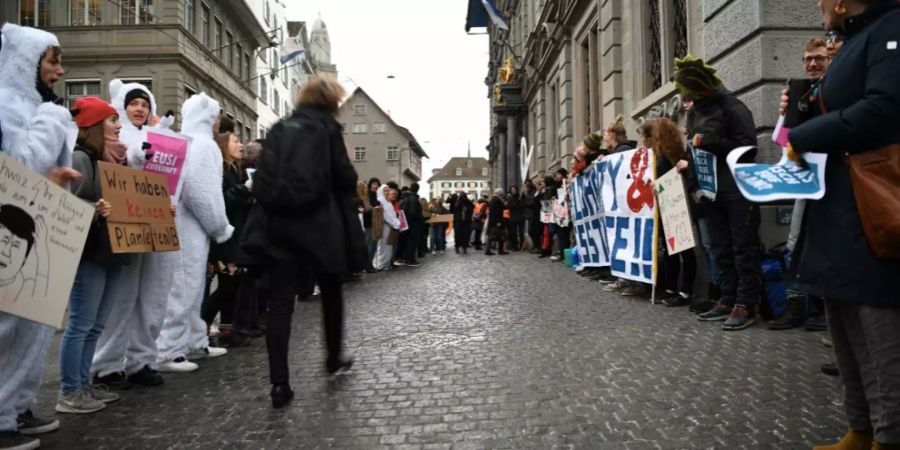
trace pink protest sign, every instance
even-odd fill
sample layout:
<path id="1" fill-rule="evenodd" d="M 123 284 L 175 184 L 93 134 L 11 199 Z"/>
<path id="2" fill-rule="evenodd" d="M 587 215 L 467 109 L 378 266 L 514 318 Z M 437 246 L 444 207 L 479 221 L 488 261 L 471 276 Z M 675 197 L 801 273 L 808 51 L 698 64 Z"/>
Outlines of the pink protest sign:
<path id="1" fill-rule="evenodd" d="M 166 177 L 173 202 L 177 202 L 180 194 L 183 181 L 181 177 L 185 162 L 190 141 L 190 137 L 171 132 L 147 131 L 147 141 L 151 146 L 152 156 L 145 161 L 144 171 L 160 174 Z"/>

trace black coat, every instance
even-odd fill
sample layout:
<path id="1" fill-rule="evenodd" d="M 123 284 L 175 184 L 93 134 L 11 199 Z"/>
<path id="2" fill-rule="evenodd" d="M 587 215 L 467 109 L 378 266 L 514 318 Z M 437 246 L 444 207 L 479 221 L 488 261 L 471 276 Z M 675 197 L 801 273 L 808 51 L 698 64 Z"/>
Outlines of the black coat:
<path id="1" fill-rule="evenodd" d="M 526 216 L 524 200 L 522 195 L 518 194 L 515 195 L 509 194 L 506 201 L 506 205 L 510 212 L 510 221 L 514 223 L 519 223 L 524 222 Z"/>
<path id="2" fill-rule="evenodd" d="M 505 207 L 503 200 L 497 196 L 493 196 L 489 203 L 489 227 L 502 227 L 504 223 L 503 211 Z"/>
<path id="3" fill-rule="evenodd" d="M 467 197 L 457 197 L 457 201 L 451 205 L 453 209 L 454 221 L 455 226 L 459 226 L 459 224 L 471 222 L 474 211 L 474 204 Z"/>
<path id="4" fill-rule="evenodd" d="M 253 198 L 249 188 L 245 186 L 247 178 L 243 170 L 235 165 L 225 164 L 223 175 L 223 191 L 226 213 L 229 222 L 235 229 L 231 239 L 221 244 L 214 244 L 212 251 L 212 260 L 228 263 L 244 263 L 249 259 L 240 248 L 240 238 L 248 215 L 253 203 Z"/>
<path id="5" fill-rule="evenodd" d="M 357 174 L 349 159 L 339 124 L 328 114 L 314 109 L 300 107 L 290 117 L 281 121 L 272 127 L 259 158 L 252 192 L 258 203 L 251 210 L 241 241 L 244 251 L 265 258 L 267 265 L 283 261 L 301 261 L 308 264 L 319 273 L 334 274 L 359 271 L 365 268 L 363 231 L 358 219 L 356 204 Z"/>
<path id="6" fill-rule="evenodd" d="M 735 95 L 726 89 L 720 87 L 714 96 L 695 101 L 687 116 L 687 136 L 692 137 L 697 134 L 702 134 L 702 138 L 700 148 L 716 155 L 716 170 L 718 182 L 717 191 L 717 199 L 736 199 L 742 197 L 727 164 L 726 157 L 733 149 L 744 146 L 757 146 L 756 130 L 751 111 Z M 757 152 L 753 150 L 746 153 L 739 161 L 745 163 L 753 163 Z"/>
<path id="7" fill-rule="evenodd" d="M 871 305 L 900 306 L 900 261 L 877 260 L 872 254 L 860 223 L 847 166 L 843 158 L 844 153 L 859 153 L 900 142 L 900 61 L 900 49 L 888 50 L 889 42 L 900 42 L 900 5 L 893 1 L 883 1 L 870 7 L 861 15 L 847 20 L 846 29 L 849 38 L 829 67 L 822 91 L 827 113 L 812 119 L 791 131 L 789 139 L 797 152 L 828 152 L 825 174 L 826 194 L 821 200 L 807 202 L 802 230 L 792 258 L 793 279 L 805 291 L 825 298 Z"/>

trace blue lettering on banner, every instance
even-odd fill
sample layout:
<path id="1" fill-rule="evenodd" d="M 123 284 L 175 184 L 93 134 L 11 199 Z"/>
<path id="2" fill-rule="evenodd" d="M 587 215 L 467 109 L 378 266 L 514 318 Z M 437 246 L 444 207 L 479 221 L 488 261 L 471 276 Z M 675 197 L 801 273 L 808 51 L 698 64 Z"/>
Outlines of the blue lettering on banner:
<path id="1" fill-rule="evenodd" d="M 613 190 L 613 201 L 610 209 L 607 210 L 607 212 L 613 212 L 618 210 L 618 204 L 617 185 L 616 180 L 624 158 L 616 158 L 616 162 L 614 163 L 607 162 L 608 172 L 612 181 L 611 185 Z"/>
<path id="2" fill-rule="evenodd" d="M 716 156 L 712 153 L 699 149 L 691 147 L 693 158 L 694 156 L 694 165 L 698 186 L 698 191 L 700 195 L 705 196 L 714 200 L 717 192 Z"/>
<path id="3" fill-rule="evenodd" d="M 825 183 L 824 170 L 827 160 L 827 154 L 817 153 L 807 153 L 803 155 L 804 161 L 800 163 L 783 158 L 778 164 L 746 163 L 738 163 L 739 157 L 753 147 L 742 147 L 732 151 L 728 157 L 728 163 L 739 189 L 744 197 L 753 202 L 763 202 L 790 199 L 821 199 L 825 193 Z"/>

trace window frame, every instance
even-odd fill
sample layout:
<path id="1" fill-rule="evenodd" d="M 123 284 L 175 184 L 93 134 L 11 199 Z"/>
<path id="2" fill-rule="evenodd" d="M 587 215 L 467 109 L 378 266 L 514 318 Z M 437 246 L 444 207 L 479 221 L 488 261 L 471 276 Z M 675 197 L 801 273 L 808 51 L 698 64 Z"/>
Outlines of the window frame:
<path id="1" fill-rule="evenodd" d="M 363 103 L 358 103 L 360 104 L 354 104 L 353 107 L 354 115 L 365 115 L 367 112 L 367 105 Z"/>
<path id="2" fill-rule="evenodd" d="M 45 28 L 50 26 L 51 17 L 50 12 L 49 0 L 19 0 L 18 5 L 18 17 L 20 25 L 38 28 Z M 23 18 L 23 12 L 22 3 L 29 2 L 33 5 L 34 14 L 27 23 Z M 43 2 L 43 9 L 44 13 L 41 15 L 41 4 Z"/>
<path id="3" fill-rule="evenodd" d="M 387 126 L 386 122 L 373 122 L 373 134 L 386 134 Z"/>
<path id="4" fill-rule="evenodd" d="M 200 25 L 201 25 L 200 36 L 201 41 L 207 49 L 211 49 L 211 33 L 212 29 L 211 24 L 212 12 L 210 7 L 204 0 L 201 4 L 201 8 Z"/>
<path id="5" fill-rule="evenodd" d="M 196 24 L 197 20 L 196 13 L 197 8 L 196 7 L 197 0 L 185 0 L 185 16 L 186 28 L 192 35 L 196 35 Z"/>
<path id="6" fill-rule="evenodd" d="M 91 26 L 102 25 L 102 0 L 73 0 L 69 0 L 69 24 L 72 26 Z M 91 13 L 90 14 L 91 9 L 89 4 L 96 1 L 97 5 L 96 14 L 92 15 L 97 19 L 95 23 L 92 23 L 90 19 Z M 79 3 L 83 4 L 81 13 L 76 13 L 74 10 Z M 76 19 L 76 15 L 82 15 L 81 19 Z"/>
<path id="7" fill-rule="evenodd" d="M 64 99 L 67 106 L 71 108 L 73 99 L 81 98 L 91 96 L 99 96 L 102 88 L 102 79 L 98 78 L 82 78 L 78 79 L 73 79 L 65 80 L 64 91 Z M 84 89 L 84 93 L 72 97 L 70 94 L 70 86 L 74 85 L 78 85 L 85 87 L 89 84 L 93 84 L 96 83 L 97 89 L 97 93 L 95 94 L 88 93 Z"/>
<path id="8" fill-rule="evenodd" d="M 400 161 L 400 146 L 387 146 L 386 151 L 386 161 Z M 394 157 L 392 157 L 392 152 L 395 152 Z"/>
<path id="9" fill-rule="evenodd" d="M 365 146 L 358 146 L 354 147 L 354 162 L 364 162 L 366 161 L 366 157 L 367 149 Z"/>
<path id="10" fill-rule="evenodd" d="M 117 3 L 119 7 L 119 25 L 138 25 L 152 23 L 154 15 L 151 11 L 153 7 L 153 0 L 119 0 Z M 144 13 L 146 17 L 142 17 L 140 4 L 147 6 Z M 130 10 L 133 14 L 122 15 L 125 13 Z M 130 17 L 128 21 L 122 19 L 126 17 Z"/>
<path id="11" fill-rule="evenodd" d="M 214 29 L 215 43 L 212 47 L 215 49 L 216 57 L 223 61 L 222 55 L 224 34 L 223 35 L 224 28 L 224 24 L 222 20 L 217 17 L 219 16 L 214 16 Z"/>
<path id="12" fill-rule="evenodd" d="M 354 122 L 352 126 L 352 134 L 367 134 L 368 132 L 368 123 L 366 122 Z"/>

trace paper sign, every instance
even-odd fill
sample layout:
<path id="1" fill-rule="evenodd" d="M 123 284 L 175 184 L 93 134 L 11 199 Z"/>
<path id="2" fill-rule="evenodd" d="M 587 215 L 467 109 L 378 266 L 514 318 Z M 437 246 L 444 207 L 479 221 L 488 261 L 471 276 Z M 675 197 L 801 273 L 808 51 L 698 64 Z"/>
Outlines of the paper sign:
<path id="1" fill-rule="evenodd" d="M 152 155 L 145 163 L 143 171 L 162 175 L 166 178 L 172 202 L 177 204 L 183 182 L 182 174 L 191 138 L 177 133 L 156 130 L 147 132 L 147 142 L 151 145 Z"/>
<path id="2" fill-rule="evenodd" d="M 666 247 L 669 254 L 673 255 L 692 248 L 696 246 L 691 215 L 682 175 L 674 168 L 658 179 L 656 183 L 658 193 L 657 198 L 665 236 Z"/>
<path id="3" fill-rule="evenodd" d="M 609 249 L 603 215 L 603 209 L 600 195 L 601 189 L 598 165 L 595 163 L 582 171 L 579 175 L 575 177 L 570 185 L 569 193 L 570 203 L 572 207 L 572 219 L 576 241 L 576 250 L 578 255 L 576 269 L 587 267 L 604 267 L 609 266 Z"/>
<path id="4" fill-rule="evenodd" d="M 817 153 L 807 153 L 803 155 L 806 164 L 801 164 L 788 160 L 785 153 L 777 164 L 751 164 L 737 163 L 741 156 L 755 147 L 745 145 L 730 152 L 727 158 L 728 165 L 743 196 L 753 202 L 765 202 L 789 199 L 808 199 L 817 200 L 822 198 L 825 193 L 825 183 L 824 172 L 827 160 L 827 154 Z"/>
<path id="5" fill-rule="evenodd" d="M 171 201 L 167 178 L 162 175 L 137 170 L 122 166 L 100 161 L 97 166 L 101 177 L 101 187 L 103 198 L 112 204 L 112 211 L 107 220 L 112 251 L 116 253 L 134 253 L 175 251 L 180 249 L 178 235 L 173 216 L 170 210 Z"/>
<path id="6" fill-rule="evenodd" d="M 0 311 L 59 328 L 63 321 L 75 275 L 94 214 L 94 206 L 68 192 L 4 154 L 0 153 L 0 252 Z"/>
<path id="7" fill-rule="evenodd" d="M 441 214 L 439 215 L 433 215 L 430 219 L 425 222 L 431 224 L 448 223 L 453 222 L 453 214 Z"/>
<path id="8" fill-rule="evenodd" d="M 692 155 L 694 159 L 694 168 L 699 188 L 698 195 L 714 201 L 717 193 L 717 169 L 716 171 L 717 158 L 715 154 L 699 149 L 691 147 Z"/>
<path id="9" fill-rule="evenodd" d="M 541 222 L 547 224 L 554 223 L 553 202 L 546 200 L 541 200 L 541 214 L 540 218 Z"/>

